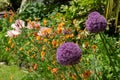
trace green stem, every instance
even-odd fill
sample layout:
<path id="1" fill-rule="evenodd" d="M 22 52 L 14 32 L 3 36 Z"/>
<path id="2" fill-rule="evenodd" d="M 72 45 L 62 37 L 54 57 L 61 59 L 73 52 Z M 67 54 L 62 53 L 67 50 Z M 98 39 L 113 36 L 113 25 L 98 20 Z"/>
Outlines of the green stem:
<path id="1" fill-rule="evenodd" d="M 78 79 L 76 80 L 82 80 L 82 79 L 79 75 L 74 65 L 72 65 L 72 67 L 77 76 Z"/>
<path id="2" fill-rule="evenodd" d="M 112 66 L 114 73 L 117 79 L 118 78 L 119 80 L 118 76 L 117 71 L 116 71 L 114 62 L 113 62 L 110 54 L 111 54 L 109 50 L 107 48 L 105 41 L 108 41 L 104 38 L 106 37 L 103 37 L 101 33 L 99 33 L 100 36 L 104 46 L 106 50 L 106 54 L 110 62 L 110 66 Z"/>

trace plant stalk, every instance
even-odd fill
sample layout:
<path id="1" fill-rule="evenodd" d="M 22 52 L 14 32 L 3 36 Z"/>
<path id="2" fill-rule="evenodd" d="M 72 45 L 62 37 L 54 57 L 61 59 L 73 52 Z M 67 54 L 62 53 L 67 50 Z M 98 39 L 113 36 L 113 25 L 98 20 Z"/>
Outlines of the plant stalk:
<path id="1" fill-rule="evenodd" d="M 78 79 L 76 80 L 82 80 L 82 79 L 79 75 L 74 65 L 72 65 L 72 67 L 77 76 Z"/>

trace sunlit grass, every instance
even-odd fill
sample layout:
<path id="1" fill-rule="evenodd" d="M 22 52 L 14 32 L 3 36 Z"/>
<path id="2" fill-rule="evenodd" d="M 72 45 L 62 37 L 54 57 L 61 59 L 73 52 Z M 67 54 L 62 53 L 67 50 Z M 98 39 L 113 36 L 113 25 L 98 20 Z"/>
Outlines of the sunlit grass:
<path id="1" fill-rule="evenodd" d="M 0 65 L 0 80 L 21 80 L 26 74 L 26 72 L 20 69 L 16 66 L 10 66 L 4 65 Z"/>

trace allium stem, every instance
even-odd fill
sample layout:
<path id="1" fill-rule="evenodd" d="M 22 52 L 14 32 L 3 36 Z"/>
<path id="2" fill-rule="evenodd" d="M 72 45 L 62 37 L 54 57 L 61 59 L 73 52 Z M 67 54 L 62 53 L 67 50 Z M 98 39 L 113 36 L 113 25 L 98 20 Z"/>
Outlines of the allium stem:
<path id="1" fill-rule="evenodd" d="M 107 45 L 106 44 L 107 40 L 106 40 L 105 36 L 102 35 L 102 33 L 99 33 L 101 39 L 103 43 L 104 47 L 106 50 L 106 54 L 110 62 L 110 66 L 112 66 L 115 76 L 116 74 L 116 78 L 118 78 L 119 80 L 117 73 L 117 71 L 116 71 L 114 62 L 113 62 L 110 54 L 112 53 L 108 50 L 110 49 L 107 49 Z M 110 44 L 109 45 L 110 47 Z"/>
<path id="2" fill-rule="evenodd" d="M 74 65 L 72 65 L 72 67 L 77 76 L 78 79 L 76 80 L 82 80 L 82 79 L 79 75 Z"/>

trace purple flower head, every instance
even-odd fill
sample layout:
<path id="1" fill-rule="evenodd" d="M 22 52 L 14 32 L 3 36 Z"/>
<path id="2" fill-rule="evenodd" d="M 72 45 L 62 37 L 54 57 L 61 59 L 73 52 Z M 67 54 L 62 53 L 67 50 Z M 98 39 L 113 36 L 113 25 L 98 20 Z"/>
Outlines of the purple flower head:
<path id="1" fill-rule="evenodd" d="M 82 51 L 77 44 L 76 44 L 72 42 L 65 42 L 67 43 L 63 43 L 59 48 L 58 46 L 57 53 L 57 60 L 60 64 L 65 65 L 73 65 L 79 63 L 79 61 L 82 55 Z"/>
<path id="2" fill-rule="evenodd" d="M 105 18 L 97 12 L 95 12 L 97 11 L 93 12 L 88 15 L 88 19 L 86 21 L 85 26 L 86 24 L 86 28 L 89 32 L 93 33 L 97 33 L 105 30 L 106 26 L 107 26 L 107 22 Z"/>
<path id="3" fill-rule="evenodd" d="M 97 16 L 101 16 L 100 13 L 99 13 L 96 11 L 93 12 L 88 15 L 88 18 L 91 18 Z"/>

